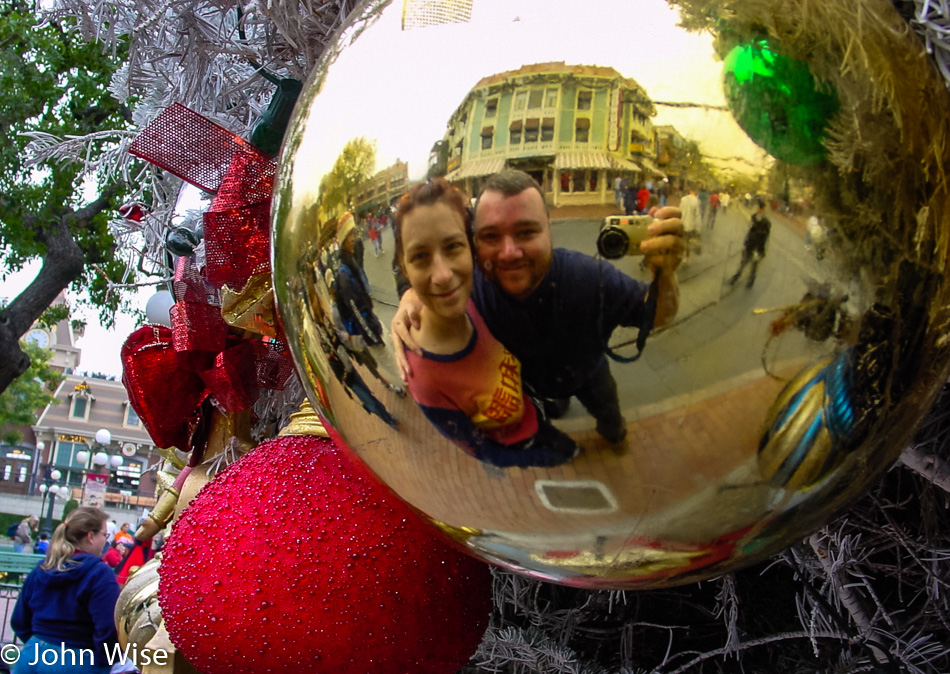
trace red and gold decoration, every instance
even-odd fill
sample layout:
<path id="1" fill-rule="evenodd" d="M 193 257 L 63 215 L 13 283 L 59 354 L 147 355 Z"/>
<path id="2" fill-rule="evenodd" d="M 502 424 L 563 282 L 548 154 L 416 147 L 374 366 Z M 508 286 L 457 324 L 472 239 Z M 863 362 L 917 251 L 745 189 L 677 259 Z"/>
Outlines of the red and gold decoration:
<path id="1" fill-rule="evenodd" d="M 282 152 L 273 197 L 273 284 L 279 314 L 307 394 L 355 452 L 400 498 L 450 531 L 464 532 L 471 552 L 516 573 L 587 588 L 648 589 L 692 582 L 765 560 L 819 528 L 892 466 L 950 374 L 950 181 L 950 97 L 943 77 L 892 2 L 882 0 L 797 1 L 668 0 L 655 14 L 632 2 L 610 1 L 586 19 L 560 0 L 533 9 L 508 7 L 458 24 L 426 26 L 425 41 L 387 31 L 402 18 L 403 2 L 381 7 L 371 22 L 354 14 L 300 95 Z M 517 246 L 517 271 L 488 244 L 472 247 L 483 275 L 459 273 L 491 332 L 520 362 L 526 391 L 571 406 L 550 422 L 583 450 L 561 466 L 498 467 L 468 455 L 459 435 L 478 432 L 447 394 L 435 409 L 418 372 L 406 397 L 387 385 L 402 374 L 383 348 L 371 361 L 341 333 L 339 318 L 357 302 L 339 296 L 337 260 L 357 255 L 338 234 L 344 213 L 385 220 L 415 174 L 441 175 L 470 198 L 486 187 L 505 193 L 502 169 L 522 169 L 540 184 L 531 217 L 544 224 L 539 246 Z M 641 360 L 631 363 L 649 304 L 640 300 L 652 275 L 632 253 L 608 263 L 592 256 L 598 225 L 622 207 L 609 187 L 625 180 L 676 208 L 694 185 L 710 197 L 701 223 L 686 218 L 708 244 L 684 266 L 677 246 L 661 271 L 667 278 L 658 303 L 677 312 L 651 332 Z M 366 255 L 364 266 L 374 305 L 361 298 L 363 324 L 400 317 L 381 301 L 394 284 L 391 268 Z M 606 16 L 672 47 L 658 70 L 654 56 L 664 48 L 633 49 L 624 41 L 598 39 Z M 425 99 L 404 81 L 407 63 L 442 64 L 449 50 L 454 57 L 444 73 L 426 72 L 427 81 L 452 80 L 459 90 L 427 86 Z M 360 90 L 390 93 L 385 110 L 369 115 L 345 62 L 375 64 L 360 71 Z M 771 235 L 763 251 L 744 246 L 759 198 Z M 412 163 L 393 189 L 383 157 L 428 157 L 427 167 Z M 486 62 L 483 45 L 501 21 L 511 30 Z M 827 249 L 820 260 L 806 238 L 808 221 L 821 230 Z M 785 317 L 774 325 L 755 309 L 787 306 Z M 484 201 L 476 201 L 474 221 L 493 223 Z M 439 356 L 419 361 L 434 379 Z M 731 194 L 732 207 L 717 206 L 711 195 Z M 391 111 L 412 111 L 411 120 L 397 121 Z M 730 285 L 745 270 L 747 287 Z M 559 12 L 572 21 L 549 22 Z"/>
<path id="2" fill-rule="evenodd" d="M 174 287 L 175 304 L 170 309 L 171 329 L 153 325 L 142 327 L 129 337 L 122 351 L 125 384 L 134 407 L 157 445 L 195 451 L 191 465 L 201 462 L 210 418 L 209 402 L 225 413 L 239 414 L 251 408 L 262 388 L 281 389 L 293 370 L 283 336 L 272 312 L 271 285 L 260 280 L 269 274 L 269 208 L 276 164 L 241 138 L 177 103 L 163 111 L 134 141 L 129 151 L 216 195 L 204 219 L 205 266 L 200 267 L 194 256 L 180 256 L 176 265 Z M 227 298 L 229 312 L 222 316 L 222 292 Z"/>
<path id="3" fill-rule="evenodd" d="M 451 548 L 374 477 L 326 438 L 285 436 L 263 443 L 206 485 L 174 524 L 160 568 L 159 600 L 170 639 L 191 664 L 207 674 L 281 672 L 454 672 L 473 655 L 487 624 L 491 604 L 488 566 Z"/>

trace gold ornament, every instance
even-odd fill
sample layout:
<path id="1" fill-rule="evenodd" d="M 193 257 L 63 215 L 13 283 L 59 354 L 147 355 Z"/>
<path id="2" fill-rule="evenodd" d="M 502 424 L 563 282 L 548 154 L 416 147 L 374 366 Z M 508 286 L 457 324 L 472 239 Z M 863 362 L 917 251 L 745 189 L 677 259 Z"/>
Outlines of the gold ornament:
<path id="1" fill-rule="evenodd" d="M 124 648 L 128 644 L 133 644 L 141 651 L 154 636 L 161 623 L 161 612 L 157 596 L 159 580 L 158 573 L 161 553 L 129 575 L 116 603 L 115 612 L 115 620 L 119 636 L 120 645 Z"/>
<path id="2" fill-rule="evenodd" d="M 304 399 L 300 406 L 299 410 L 291 415 L 289 423 L 278 434 L 279 437 L 288 436 L 297 436 L 306 435 L 324 437 L 330 437 L 308 399 Z"/>
<path id="3" fill-rule="evenodd" d="M 248 411 L 236 414 L 224 414 L 214 410 L 212 414 L 211 428 L 203 462 L 193 468 L 185 480 L 175 507 L 175 515 L 178 516 L 188 505 L 192 499 L 208 481 L 212 479 L 217 472 L 236 460 L 254 446 L 251 434 L 250 418 L 252 413 Z"/>
<path id="4" fill-rule="evenodd" d="M 299 99 L 281 156 L 273 207 L 274 292 L 284 328 L 309 399 L 365 464 L 399 496 L 474 553 L 514 571 L 575 586 L 645 588 L 695 581 L 765 559 L 813 531 L 862 492 L 901 452 L 948 375 L 950 212 L 950 92 L 917 38 L 887 0 L 725 2 L 721 0 L 595 0 L 581 12 L 566 0 L 553 0 L 534 7 L 503 5 L 449 22 L 402 22 L 400 3 L 371 8 L 345 26 L 325 68 L 315 73 Z M 447 267 L 426 264 L 437 252 L 433 244 L 401 267 L 426 313 L 418 335 L 430 347 L 403 396 L 389 329 L 399 303 L 392 267 L 394 238 L 389 222 L 407 189 L 435 190 L 440 176 L 461 190 L 465 205 L 502 169 L 525 171 L 540 184 L 510 197 L 499 184 L 474 206 L 474 243 Z M 424 211 L 424 203 L 404 217 L 416 244 L 452 225 L 461 233 L 466 212 Z M 631 196 L 682 209 L 662 212 L 666 236 L 636 243 L 643 233 Z M 792 71 L 803 100 L 829 102 L 820 111 L 774 101 Z M 499 349 L 492 337 L 511 353 L 458 372 L 445 361 L 467 364 L 470 351 Z M 470 294 L 485 323 L 470 340 L 462 311 Z M 743 71 L 741 58 L 723 62 L 736 47 L 776 66 Z M 660 318 L 635 362 L 645 316 L 656 298 Z M 604 36 L 603 19 L 637 28 L 637 41 Z M 355 80 L 390 105 L 370 113 L 352 87 Z M 346 211 L 356 214 L 362 238 L 337 229 Z M 549 412 L 529 444 L 530 422 L 532 407 Z M 351 268 L 357 240 L 365 246 L 362 271 Z M 757 146 L 807 138 L 809 148 Z M 736 116 L 758 129 L 755 141 L 737 124 Z M 359 173 L 350 190 L 338 178 Z"/>

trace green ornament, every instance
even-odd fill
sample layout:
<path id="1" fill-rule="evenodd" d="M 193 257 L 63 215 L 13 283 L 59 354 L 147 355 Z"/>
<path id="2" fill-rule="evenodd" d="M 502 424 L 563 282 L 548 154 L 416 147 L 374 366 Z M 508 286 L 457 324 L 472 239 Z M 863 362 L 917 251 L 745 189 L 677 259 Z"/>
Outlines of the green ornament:
<path id="1" fill-rule="evenodd" d="M 734 47 L 725 59 L 723 79 L 725 95 L 735 119 L 753 141 L 775 157 L 790 164 L 809 165 L 822 161 L 827 151 L 822 143 L 826 126 L 839 107 L 836 92 L 829 87 L 818 87 L 806 62 L 790 58 L 772 50 L 765 39 Z"/>

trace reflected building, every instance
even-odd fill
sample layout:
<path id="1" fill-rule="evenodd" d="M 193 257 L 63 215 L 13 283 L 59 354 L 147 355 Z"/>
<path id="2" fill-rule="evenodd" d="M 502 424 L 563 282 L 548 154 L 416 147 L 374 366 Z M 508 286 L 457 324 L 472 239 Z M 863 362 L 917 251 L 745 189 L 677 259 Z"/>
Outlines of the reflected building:
<path id="1" fill-rule="evenodd" d="M 659 125 L 655 127 L 657 165 L 664 172 L 670 183 L 676 187 L 682 187 L 684 181 L 689 180 L 690 154 L 689 142 L 671 125 Z"/>
<path id="2" fill-rule="evenodd" d="M 441 146 L 441 159 L 433 152 L 434 162 L 444 161 L 444 177 L 473 195 L 477 194 L 484 178 L 505 168 L 520 169 L 532 175 L 542 186 L 550 206 L 605 204 L 614 204 L 613 182 L 617 176 L 628 177 L 633 183 L 663 176 L 656 166 L 655 132 L 651 119 L 656 113 L 654 105 L 641 85 L 610 67 L 567 64 L 549 61 L 491 75 L 479 80 L 451 116 Z"/>
<path id="3" fill-rule="evenodd" d="M 371 178 L 359 185 L 355 202 L 356 213 L 360 215 L 383 206 L 388 207 L 391 202 L 406 191 L 408 183 L 408 164 L 398 159 L 393 165 L 378 172 Z"/>

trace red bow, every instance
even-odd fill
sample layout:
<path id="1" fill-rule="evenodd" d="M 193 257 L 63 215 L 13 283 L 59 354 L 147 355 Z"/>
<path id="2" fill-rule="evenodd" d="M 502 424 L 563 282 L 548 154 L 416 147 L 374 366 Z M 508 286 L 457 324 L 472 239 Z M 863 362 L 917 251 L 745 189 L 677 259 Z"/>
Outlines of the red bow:
<path id="1" fill-rule="evenodd" d="M 173 327 L 146 326 L 132 333 L 122 348 L 123 378 L 131 403 L 157 445 L 185 450 L 201 445 L 204 439 L 194 437 L 208 399 L 224 412 L 235 413 L 251 408 L 263 388 L 281 389 L 293 370 L 288 348 L 281 339 L 246 340 L 231 334 L 221 312 L 217 289 L 226 284 L 241 289 L 251 276 L 270 271 L 269 214 L 276 164 L 239 137 L 177 103 L 161 113 L 134 141 L 129 151 L 165 169 L 204 190 L 218 192 L 205 219 L 206 269 L 198 269 L 192 257 L 178 259 L 174 287 L 176 302 L 170 313 Z"/>

